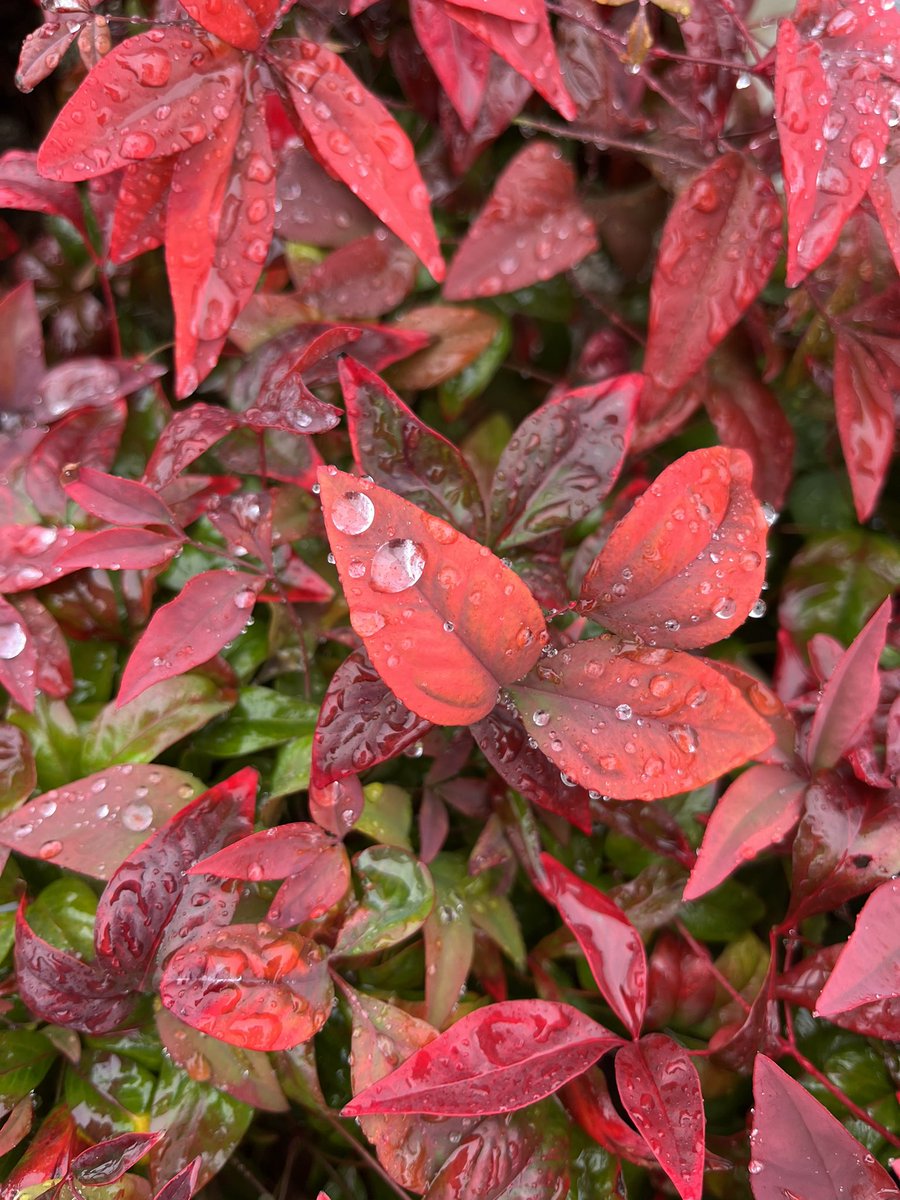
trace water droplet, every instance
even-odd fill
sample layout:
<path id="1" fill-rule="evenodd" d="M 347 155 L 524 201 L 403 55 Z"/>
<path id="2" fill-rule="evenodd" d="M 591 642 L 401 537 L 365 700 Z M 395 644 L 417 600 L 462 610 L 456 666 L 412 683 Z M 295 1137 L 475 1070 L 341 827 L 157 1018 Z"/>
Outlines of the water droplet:
<path id="1" fill-rule="evenodd" d="M 149 828 L 153 820 L 153 809 L 147 804 L 130 804 L 123 809 L 121 816 L 122 824 L 129 830 L 133 832 L 141 832 Z"/>
<path id="2" fill-rule="evenodd" d="M 349 491 L 337 499 L 332 508 L 331 517 L 333 523 L 339 531 L 350 536 L 356 536 L 365 532 L 372 525 L 375 515 L 375 508 L 371 499 L 365 493 Z"/>
<path id="3" fill-rule="evenodd" d="M 615 710 L 617 718 L 622 721 L 630 721 L 634 713 L 630 705 L 624 703 L 617 706 Z"/>
<path id="4" fill-rule="evenodd" d="M 547 725 L 550 719 L 550 715 L 546 710 L 538 709 L 532 715 L 532 720 L 533 724 L 539 727 L 543 727 Z"/>
<path id="5" fill-rule="evenodd" d="M 756 619 L 763 617 L 767 610 L 766 602 L 760 598 L 753 605 L 749 611 L 749 617 Z"/>
<path id="6" fill-rule="evenodd" d="M 734 616 L 736 609 L 736 603 L 732 597 L 722 597 L 716 604 L 713 609 L 713 615 L 720 619 L 727 620 Z"/>
<path id="7" fill-rule="evenodd" d="M 62 843 L 58 840 L 53 839 L 43 843 L 39 849 L 37 856 L 44 860 L 49 860 L 59 855 L 62 850 Z"/>
<path id="8" fill-rule="evenodd" d="M 236 593 L 233 600 L 234 605 L 239 609 L 244 610 L 252 609 L 256 601 L 256 593 L 253 589 L 245 588 Z"/>
<path id="9" fill-rule="evenodd" d="M 850 157 L 854 164 L 861 170 L 868 170 L 874 166 L 876 159 L 876 147 L 869 137 L 861 135 L 853 139 L 850 145 Z"/>
<path id="10" fill-rule="evenodd" d="M 391 540 L 378 548 L 373 556 L 370 575 L 373 590 L 386 593 L 399 593 L 413 586 L 421 577 L 426 565 L 425 552 L 419 544 L 408 538 Z"/>
<path id="11" fill-rule="evenodd" d="M 16 658 L 23 650 L 27 643 L 27 636 L 23 627 L 14 621 L 10 623 L 0 624 L 0 660 L 10 660 Z"/>
<path id="12" fill-rule="evenodd" d="M 351 611 L 350 616 L 351 625 L 356 633 L 362 638 L 373 636 L 385 627 L 385 619 L 383 615 L 376 611 L 361 610 L 363 611 Z"/>

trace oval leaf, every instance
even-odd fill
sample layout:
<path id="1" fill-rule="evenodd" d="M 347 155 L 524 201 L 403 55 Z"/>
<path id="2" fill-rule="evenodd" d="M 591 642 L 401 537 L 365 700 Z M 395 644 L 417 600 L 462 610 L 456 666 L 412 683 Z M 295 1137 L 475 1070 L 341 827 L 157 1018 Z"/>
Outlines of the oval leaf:
<path id="1" fill-rule="evenodd" d="M 854 932 L 842 950 L 833 970 L 816 1003 L 815 1015 L 829 1018 L 874 1001 L 882 1001 L 900 996 L 900 881 L 892 880 L 885 883 L 871 894 L 859 915 Z"/>
<path id="2" fill-rule="evenodd" d="M 189 874 L 204 875 L 252 881 L 283 879 L 307 868 L 322 852 L 336 846 L 336 840 L 312 822 L 298 822 L 273 827 L 253 833 L 197 862 L 189 870 Z"/>
<path id="3" fill-rule="evenodd" d="M 67 495 L 86 511 L 113 525 L 128 526 L 133 525 L 174 524 L 173 514 L 155 491 L 141 483 L 111 475 L 85 466 L 77 466 L 65 472 L 63 485 Z"/>
<path id="4" fill-rule="evenodd" d="M 318 473 L 327 532 L 350 609 L 351 621 L 384 681 L 412 712 L 437 724 L 463 724 L 480 719 L 493 708 L 499 687 L 523 676 L 537 660 L 546 635 L 543 617 L 534 598 L 518 577 L 487 550 L 439 519 L 382 488 L 327 467 Z"/>
<path id="5" fill-rule="evenodd" d="M 334 955 L 357 955 L 377 952 L 401 941 L 422 927 L 434 904 L 434 886 L 428 869 L 410 853 L 397 847 L 373 846 L 357 855 L 354 860 L 355 871 L 361 882 L 363 899 L 344 922 L 334 948 Z"/>

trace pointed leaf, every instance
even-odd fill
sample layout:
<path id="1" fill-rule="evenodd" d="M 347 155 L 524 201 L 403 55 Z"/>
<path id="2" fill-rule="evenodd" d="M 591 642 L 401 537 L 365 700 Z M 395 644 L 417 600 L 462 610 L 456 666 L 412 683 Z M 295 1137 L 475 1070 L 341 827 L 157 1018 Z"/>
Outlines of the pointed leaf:
<path id="1" fill-rule="evenodd" d="M 798 822 L 803 810 L 803 798 L 807 782 L 787 768 L 777 765 L 757 765 L 742 774 L 722 795 L 711 815 L 696 862 L 683 894 L 684 901 L 694 900 L 715 888 L 737 869 L 783 839 Z"/>
<path id="2" fill-rule="evenodd" d="M 0 159 L 0 208 L 12 208 L 62 217 L 68 221 L 83 235 L 85 231 L 83 208 L 76 188 L 68 184 L 51 181 L 38 172 L 37 157 L 32 151 L 8 150 Z"/>
<path id="3" fill-rule="evenodd" d="M 139 1162 L 163 1136 L 162 1132 L 151 1133 L 140 1132 L 121 1134 L 90 1147 L 77 1155 L 72 1161 L 71 1170 L 79 1185 L 104 1186 L 115 1182 Z"/>
<path id="4" fill-rule="evenodd" d="M 133 650 L 123 673 L 116 704 L 120 707 L 132 700 L 154 683 L 183 674 L 211 658 L 239 633 L 249 621 L 258 594 L 264 586 L 263 578 L 228 569 L 207 571 L 193 577 L 173 600 L 158 609 Z"/>
<path id="5" fill-rule="evenodd" d="M 184 536 L 166 534 L 146 529 L 125 527 L 101 529 L 94 533 L 76 533 L 56 560 L 56 566 L 66 573 L 86 568 L 117 570 L 143 570 L 163 566 L 176 556 L 184 544 Z"/>
<path id="6" fill-rule="evenodd" d="M 548 142 L 534 142 L 520 151 L 502 173 L 483 209 L 471 225 L 449 269 L 443 292 L 447 300 L 463 300 L 507 293 L 542 282 L 573 267 L 598 247 L 595 225 L 577 197 L 575 172 L 562 156 L 558 147 Z"/>
<path id="7" fill-rule="evenodd" d="M 832 972 L 816 1002 L 815 1015 L 829 1018 L 877 1001 L 882 1002 L 900 997 L 900 880 L 889 880 L 872 893 L 858 916 L 855 930 L 842 950 Z"/>
<path id="8" fill-rule="evenodd" d="M 570 1079 L 581 1073 L 606 1051 L 620 1044 L 620 1039 L 571 1006 L 536 999 L 495 1003 L 465 1016 L 427 1046 L 419 1050 L 390 1075 L 359 1093 L 343 1111 L 344 1117 L 370 1113 L 416 1113 L 468 1116 L 514 1111 L 550 1095 Z"/>
<path id="9" fill-rule="evenodd" d="M 408 247 L 386 230 L 380 229 L 374 233 L 337 249 L 300 280 L 297 297 L 317 315 L 334 319 L 375 319 L 395 309 L 410 293 L 415 285 L 418 269 L 416 257 Z"/>
<path id="10" fill-rule="evenodd" d="M 723 156 L 697 176 L 681 195 L 669 215 L 663 234 L 651 290 L 649 332 L 644 371 L 663 387 L 674 390 L 686 383 L 701 367 L 766 284 L 781 251 L 782 209 L 770 180 L 747 159 L 733 151 Z"/>
<path id="11" fill-rule="evenodd" d="M 177 950 L 168 961 L 159 987 L 163 1004 L 184 1022 L 223 1041 L 249 1050 L 268 1051 L 290 1048 L 310 1040 L 326 1021 L 332 1008 L 333 994 L 324 949 L 299 934 L 252 925 L 232 925 L 225 929 L 208 930 Z"/>
<path id="12" fill-rule="evenodd" d="M 42 175 L 53 180 L 81 180 L 105 174 L 134 162 L 180 153 L 204 141 L 216 130 L 235 104 L 244 66 L 242 56 L 222 43 L 181 28 L 155 29 L 127 39 L 100 60 L 59 114 L 38 152 L 37 165 Z"/>
<path id="13" fill-rule="evenodd" d="M 75 535 L 63 526 L 49 525 L 0 525 L 0 592 L 30 592 L 45 583 L 49 583 L 58 578 L 60 573 L 56 566 L 56 560 Z"/>
<path id="14" fill-rule="evenodd" d="M 841 1197 L 858 1195 L 880 1200 L 897 1200 L 900 1194 L 887 1173 L 843 1125 L 797 1081 L 789 1076 L 769 1058 L 761 1054 L 756 1059 L 754 1070 L 755 1119 L 751 1139 L 750 1181 L 755 1200 L 785 1200 L 786 1195 L 815 1196 L 817 1200 L 837 1200 Z"/>
<path id="15" fill-rule="evenodd" d="M 482 104 L 490 66 L 491 53 L 489 47 L 452 18 L 453 5 L 444 4 L 437 0 L 413 0 L 410 4 L 410 18 L 417 38 L 442 86 L 458 114 L 464 129 L 472 130 Z"/>
<path id="16" fill-rule="evenodd" d="M 165 958 L 193 932 L 227 924 L 236 908 L 240 892 L 217 887 L 209 876 L 188 875 L 190 868 L 204 851 L 218 849 L 246 835 L 251 829 L 258 776 L 251 768 L 245 768 L 201 795 L 150 836 L 115 872 L 101 898 L 96 914 L 95 941 L 98 962 L 108 966 L 120 980 L 140 989 L 150 984 Z"/>
<path id="17" fill-rule="evenodd" d="M 223 41 L 241 50 L 254 51 L 259 47 L 262 34 L 268 32 L 279 12 L 279 0 L 231 0 L 224 5 L 214 0 L 182 0 L 182 6 L 195 21 Z"/>
<path id="18" fill-rule="evenodd" d="M 484 505 L 476 478 L 462 454 L 452 443 L 423 423 L 375 373 L 352 358 L 342 358 L 338 368 L 356 464 L 362 474 L 371 476 L 378 485 L 387 488 L 473 537 L 484 536 Z"/>
<path id="19" fill-rule="evenodd" d="M 197 1187 L 202 1162 L 202 1158 L 198 1155 L 180 1170 L 155 1193 L 153 1200 L 191 1200 Z"/>
<path id="20" fill-rule="evenodd" d="M 857 516 L 860 522 L 867 521 L 874 511 L 889 471 L 895 443 L 894 396 L 898 388 L 900 369 L 889 357 L 878 355 L 878 337 L 860 337 L 857 329 L 839 327 L 835 341 L 834 366 L 834 402 L 840 440 L 851 484 Z"/>
<path id="21" fill-rule="evenodd" d="M 813 771 L 834 767 L 846 751 L 854 745 L 873 716 L 878 701 L 880 688 L 878 670 L 879 659 L 884 648 L 892 612 L 892 602 L 887 598 L 843 655 L 825 686 L 818 701 L 807 744 L 807 758 Z"/>
<path id="22" fill-rule="evenodd" d="M 0 297 L 0 398 L 3 411 L 9 413 L 32 413 L 46 369 L 43 345 L 43 334 L 33 281 L 28 280 Z"/>
<path id="23" fill-rule="evenodd" d="M 117 198 L 109 244 L 109 257 L 112 262 L 122 264 L 163 244 L 165 237 L 165 220 L 167 203 L 175 162 L 175 155 L 164 158 L 132 163 L 124 168 Z"/>
<path id="24" fill-rule="evenodd" d="M 597 508 L 613 487 L 627 452 L 643 377 L 631 373 L 554 396 L 525 419 L 503 451 L 494 476 L 491 497 L 491 519 L 493 542 L 502 550 L 533 541 L 551 531 L 568 528 Z"/>
<path id="25" fill-rule="evenodd" d="M 155 491 L 143 484 L 80 465 L 65 474 L 64 487 L 68 496 L 88 512 L 112 524 L 120 525 L 173 524 L 172 513 Z"/>
<path id="26" fill-rule="evenodd" d="M 296 822 L 289 824 L 276 826 L 251 834 L 212 854 L 204 857 L 190 867 L 188 873 L 194 875 L 209 875 L 226 879 L 240 879 L 253 882 L 282 879 L 305 870 L 325 851 L 336 846 L 335 840 L 315 824 L 308 822 Z"/>
<path id="27" fill-rule="evenodd" d="M 529 732 L 546 756 L 578 784 L 614 798 L 651 800 L 699 787 L 745 761 L 772 743 L 772 731 L 732 684 L 701 662 L 677 651 L 629 648 L 607 636 L 569 646 L 509 690 Z"/>
<path id="28" fill-rule="evenodd" d="M 35 649 L 36 657 L 34 681 L 38 689 L 48 696 L 58 699 L 70 695 L 74 687 L 74 676 L 68 645 L 60 627 L 50 613 L 34 595 L 26 594 L 18 596 L 13 606 L 24 620 L 29 638 Z"/>
<path id="29" fill-rule="evenodd" d="M 351 612 L 351 621 L 383 679 L 413 713 L 439 724 L 469 723 L 485 715 L 494 706 L 498 687 L 520 677 L 535 663 L 546 635 L 543 618 L 533 597 L 518 577 L 487 550 L 443 522 L 382 488 L 327 467 L 318 473 L 328 536 Z"/>
<path id="30" fill-rule="evenodd" d="M 267 913 L 267 920 L 280 928 L 290 928 L 312 920 L 318 920 L 347 897 L 351 889 L 351 871 L 349 858 L 342 844 L 323 848 L 301 872 L 288 877 L 279 889 Z"/>
<path id="31" fill-rule="evenodd" d="M 683 1048 L 663 1034 L 650 1034 L 636 1043 L 624 1045 L 615 1056 L 615 1071 L 620 1097 L 629 1115 L 683 1200 L 702 1200 L 705 1148 L 705 1116 L 699 1078 L 691 1058 Z"/>
<path id="32" fill-rule="evenodd" d="M 61 21 L 47 20 L 27 35 L 22 45 L 15 80 L 16 86 L 21 92 L 29 93 L 56 69 L 65 53 L 85 27 L 85 21 L 70 17 Z"/>
<path id="33" fill-rule="evenodd" d="M 36 693 L 36 650 L 34 641 L 29 635 L 28 626 L 16 608 L 0 596 L 0 686 L 6 689 L 12 699 L 28 712 L 34 712 Z"/>
<path id="34" fill-rule="evenodd" d="M 25 469 L 25 486 L 37 510 L 43 515 L 55 520 L 64 521 L 68 510 L 68 502 L 64 489 L 65 473 L 77 462 L 89 468 L 107 469 L 112 465 L 122 437 L 127 417 L 127 408 L 123 399 L 107 407 L 76 409 L 52 425 L 30 457 Z"/>
<path id="35" fill-rule="evenodd" d="M 546 882 L 540 885 L 546 899 L 556 907 L 561 917 L 578 941 L 601 993 L 633 1037 L 639 1036 L 647 1001 L 647 959 L 641 938 L 621 909 L 599 890 L 567 869 L 549 854 L 542 852 L 541 863 L 546 873 Z"/>
<path id="36" fill-rule="evenodd" d="M 414 251 L 438 282 L 444 275 L 444 265 L 429 208 L 428 193 L 417 166 L 414 151 L 408 137 L 380 101 L 360 83 L 341 58 L 325 46 L 307 41 L 286 40 L 278 43 L 280 67 L 305 135 L 327 168 L 350 187 L 385 225 Z"/>
<path id="37" fill-rule="evenodd" d="M 767 523 L 751 487 L 752 465 L 744 452 L 716 447 L 687 453 L 663 471 L 614 529 L 583 580 L 582 599 L 593 602 L 601 623 L 623 635 L 684 649 L 706 645 L 725 637 L 742 624 L 757 601 L 764 578 Z"/>
<path id="38" fill-rule="evenodd" d="M 53 861 L 57 866 L 98 879 L 108 879 L 122 861 L 145 841 L 150 830 L 160 828 L 171 816 L 186 805 L 201 788 L 191 775 L 167 766 L 130 764 L 111 767 L 36 797 L 0 820 L 0 843 L 30 857 Z"/>
<path id="39" fill-rule="evenodd" d="M 4 1156 L 21 1143 L 31 1130 L 34 1114 L 34 1100 L 30 1093 L 16 1103 L 0 1128 L 0 1157 Z"/>
<path id="40" fill-rule="evenodd" d="M 397 847 L 373 846 L 354 857 L 354 870 L 361 882 L 362 896 L 360 903 L 349 915 L 341 928 L 333 953 L 338 956 L 371 954 L 396 944 L 421 928 L 434 905 L 434 887 L 429 870 L 410 853 Z"/>
<path id="41" fill-rule="evenodd" d="M 209 404 L 199 402 L 175 414 L 160 436 L 145 469 L 144 482 L 156 489 L 161 489 L 171 482 L 188 466 L 240 424 L 239 415 Z"/>

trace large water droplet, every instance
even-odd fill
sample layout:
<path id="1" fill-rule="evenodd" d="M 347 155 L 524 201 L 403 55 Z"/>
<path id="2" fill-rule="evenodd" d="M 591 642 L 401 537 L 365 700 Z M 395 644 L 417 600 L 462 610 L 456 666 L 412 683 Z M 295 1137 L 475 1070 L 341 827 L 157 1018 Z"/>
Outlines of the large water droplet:
<path id="1" fill-rule="evenodd" d="M 419 544 L 406 537 L 405 539 L 393 539 L 379 547 L 373 556 L 370 575 L 372 589 L 386 593 L 399 593 L 411 587 L 421 578 L 426 562 L 425 552 Z"/>
<path id="2" fill-rule="evenodd" d="M 153 809 L 147 804 L 130 804 L 122 810 L 121 820 L 125 828 L 133 832 L 141 832 L 149 828 L 153 820 Z"/>
<path id="3" fill-rule="evenodd" d="M 256 601 L 256 593 L 253 589 L 247 588 L 241 590 L 235 594 L 233 602 L 236 607 L 243 610 L 251 609 L 254 605 Z"/>
<path id="4" fill-rule="evenodd" d="M 364 610 L 359 611 L 351 611 L 350 618 L 351 624 L 355 632 L 362 638 L 373 636 L 385 627 L 385 617 L 379 612 Z"/>
<path id="5" fill-rule="evenodd" d="M 622 721 L 630 721 L 634 713 L 630 705 L 624 703 L 617 706 L 615 711 L 618 719 Z"/>
<path id="6" fill-rule="evenodd" d="M 23 650 L 27 643 L 27 636 L 23 627 L 15 622 L 0 624 L 0 659 L 9 660 L 16 658 Z"/>
<path id="7" fill-rule="evenodd" d="M 538 709 L 532 714 L 532 723 L 540 728 L 547 725 L 551 716 L 546 710 Z"/>
<path id="8" fill-rule="evenodd" d="M 736 603 L 732 597 L 722 597 L 714 607 L 713 612 L 717 618 L 725 620 L 729 619 L 735 614 L 736 608 Z"/>
<path id="9" fill-rule="evenodd" d="M 370 528 L 375 516 L 375 508 L 371 499 L 363 493 L 350 491 L 339 497 L 332 507 L 331 518 L 336 528 L 341 532 L 351 536 L 357 536 Z"/>

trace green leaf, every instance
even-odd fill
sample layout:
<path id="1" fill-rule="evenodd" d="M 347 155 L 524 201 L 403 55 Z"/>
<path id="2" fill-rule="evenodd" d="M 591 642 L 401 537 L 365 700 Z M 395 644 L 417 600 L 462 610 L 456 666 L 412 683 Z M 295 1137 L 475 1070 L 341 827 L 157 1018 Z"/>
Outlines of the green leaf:
<path id="1" fill-rule="evenodd" d="M 368 836 L 376 842 L 411 850 L 410 834 L 412 822 L 412 805 L 409 793 L 394 784 L 373 783 L 363 788 L 364 806 L 354 826 L 356 830 Z"/>
<path id="2" fill-rule="evenodd" d="M 205 1083 L 192 1079 L 185 1071 L 171 1063 L 165 1061 L 153 1094 L 150 1129 L 166 1131 L 167 1137 L 153 1149 L 150 1159 L 150 1176 L 155 1191 L 200 1153 L 203 1157 L 199 1183 L 200 1188 L 220 1170 L 239 1144 L 253 1117 L 253 1108 L 239 1100 Z"/>
<path id="3" fill-rule="evenodd" d="M 279 797 L 292 794 L 308 788 L 310 775 L 313 734 L 309 733 L 293 739 L 280 747 L 276 753 L 275 761 L 267 791 L 270 797 Z"/>
<path id="4" fill-rule="evenodd" d="M 360 853 L 354 860 L 354 869 L 361 885 L 362 893 L 359 905 L 344 922 L 334 951 L 335 955 L 357 955 L 374 953 L 400 942 L 421 928 L 434 903 L 434 888 L 428 869 L 410 853 L 395 847 L 375 846 Z"/>
<path id="5" fill-rule="evenodd" d="M 37 784 L 42 792 L 60 787 L 80 776 L 81 741 L 77 724 L 65 703 L 59 700 L 49 701 L 39 694 L 33 714 L 14 708 L 8 717 L 9 721 L 24 731 L 28 736 L 37 769 Z"/>
<path id="6" fill-rule="evenodd" d="M 526 950 L 518 917 L 507 897 L 495 894 L 491 890 L 490 871 L 469 879 L 462 886 L 468 912 L 473 924 L 495 942 L 519 970 L 524 969 L 526 957 Z"/>
<path id="7" fill-rule="evenodd" d="M 105 705 L 88 730 L 82 753 L 83 771 L 93 772 L 116 763 L 150 763 L 165 749 L 229 709 L 233 702 L 233 693 L 203 675 L 189 674 L 156 683 L 120 709 L 112 703 Z"/>
<path id="8" fill-rule="evenodd" d="M 269 656 L 269 634 L 268 623 L 254 616 L 253 624 L 248 624 L 223 653 L 242 684 L 247 684 Z"/>
<path id="9" fill-rule="evenodd" d="M 64 1096 L 75 1121 L 93 1142 L 124 1133 L 148 1131 L 150 1117 L 150 1106 L 155 1083 L 155 1076 L 135 1060 L 115 1052 L 86 1050 L 78 1064 L 67 1064 L 64 1082 Z"/>
<path id="10" fill-rule="evenodd" d="M 49 1040 L 38 1032 L 23 1029 L 0 1032 L 0 1115 L 4 1115 L 22 1098 L 39 1085 L 57 1056 L 57 1050 Z"/>
<path id="11" fill-rule="evenodd" d="M 28 909 L 28 923 L 37 935 L 58 948 L 72 952 L 86 959 L 92 959 L 94 951 L 94 922 L 98 899 L 95 893 L 87 883 L 73 876 L 54 881 L 45 887 Z"/>
<path id="12" fill-rule="evenodd" d="M 729 942 L 740 937 L 765 915 L 765 905 L 756 893 L 733 879 L 728 879 L 718 888 L 695 901 L 682 905 L 680 915 L 685 925 L 696 939 L 708 942 Z"/>
<path id="13" fill-rule="evenodd" d="M 6 722 L 0 722 L 0 815 L 13 809 L 30 795 L 36 784 L 36 766 L 30 745 L 22 729 Z"/>
<path id="14" fill-rule="evenodd" d="M 94 1049 L 114 1052 L 131 1058 L 155 1074 L 160 1070 L 164 1056 L 163 1048 L 153 1024 L 133 1026 L 123 1031 L 105 1035 L 85 1037 L 85 1043 Z"/>
<path id="15" fill-rule="evenodd" d="M 438 393 L 441 410 L 446 420 L 453 420 L 462 414 L 471 401 L 481 394 L 488 386 L 505 360 L 511 344 L 511 333 L 509 321 L 496 315 L 499 321 L 497 331 L 487 348 L 472 362 L 460 372 L 440 385 Z"/>
<path id="16" fill-rule="evenodd" d="M 75 681 L 71 701 L 72 705 L 103 704 L 111 698 L 118 661 L 117 647 L 111 643 L 92 640 L 70 643 L 70 653 Z"/>
<path id="17" fill-rule="evenodd" d="M 237 703 L 227 717 L 211 725 L 192 741 L 192 749 L 216 757 L 237 757 L 284 743 L 301 734 L 312 734 L 318 713 L 318 707 L 302 699 L 283 695 L 267 687 L 252 686 L 241 689 Z"/>
<path id="18" fill-rule="evenodd" d="M 11 950 L 14 942 L 16 913 L 23 886 L 22 876 L 14 859 L 9 858 L 0 876 L 0 966 L 5 961 Z"/>

